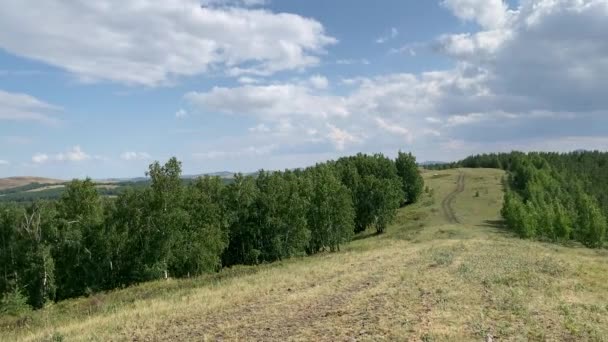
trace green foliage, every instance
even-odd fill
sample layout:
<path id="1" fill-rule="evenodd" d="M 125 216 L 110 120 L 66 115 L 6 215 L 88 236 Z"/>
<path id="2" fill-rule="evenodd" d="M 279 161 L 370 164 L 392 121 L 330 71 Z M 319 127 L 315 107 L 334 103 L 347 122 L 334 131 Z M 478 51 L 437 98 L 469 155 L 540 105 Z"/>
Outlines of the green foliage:
<path id="1" fill-rule="evenodd" d="M 590 247 L 601 247 L 605 238 L 606 228 L 606 220 L 595 201 L 590 196 L 583 194 L 578 198 L 577 209 L 578 213 L 576 221 L 577 230 L 574 233 L 576 239 L 581 242 Z"/>
<path id="2" fill-rule="evenodd" d="M 255 182 L 259 192 L 255 202 L 255 217 L 259 236 L 256 248 L 261 252 L 259 261 L 270 262 L 297 255 L 303 255 L 310 239 L 310 231 L 307 226 L 306 216 L 308 205 L 307 200 L 302 192 L 300 180 L 291 172 L 275 173 L 260 172 Z"/>
<path id="3" fill-rule="evenodd" d="M 183 253 L 175 254 L 172 262 L 175 266 L 176 273 L 182 276 L 199 274 L 219 269 L 221 265 L 221 254 L 226 247 L 228 238 L 227 231 L 227 225 L 223 203 L 223 195 L 224 185 L 222 180 L 218 177 L 204 177 L 197 180 L 187 190 L 184 207 L 189 216 L 188 224 L 180 235 L 181 241 L 178 241 L 177 246 L 182 249 Z"/>
<path id="4" fill-rule="evenodd" d="M 17 287 L 12 291 L 6 292 L 0 300 L 0 315 L 18 316 L 31 310 L 31 307 L 27 303 L 27 297 L 21 293 L 21 292 Z"/>
<path id="5" fill-rule="evenodd" d="M 307 171 L 307 177 L 310 182 L 310 205 L 308 211 L 308 224 L 311 230 L 311 240 L 308 249 L 310 253 L 318 252 L 326 248 L 335 251 L 340 249 L 340 245 L 349 241 L 353 235 L 354 220 L 355 214 L 351 194 L 347 187 L 340 182 L 332 168 L 324 165 L 320 165 Z"/>
<path id="6" fill-rule="evenodd" d="M 371 155 L 358 154 L 352 157 L 341 158 L 336 162 L 335 166 L 343 184 L 351 191 L 355 213 L 355 233 L 361 232 L 372 226 L 381 234 L 394 217 L 394 212 L 399 206 L 405 196 L 402 189 L 403 181 L 398 175 L 395 163 L 381 154 Z"/>
<path id="7" fill-rule="evenodd" d="M 26 205 L 0 204 L 0 291 L 3 313 L 15 312 L 30 306 L 40 308 L 50 301 L 86 295 L 150 280 L 172 277 L 188 277 L 215 271 L 227 266 L 264 263 L 326 250 L 337 251 L 357 233 L 370 227 L 382 233 L 393 219 L 400 204 L 416 200 L 423 187 L 413 156 L 400 153 L 400 168 L 391 160 L 380 154 L 354 156 L 296 171 L 272 172 L 261 171 L 253 176 L 236 175 L 229 184 L 217 177 L 205 177 L 190 181 L 183 181 L 180 161 L 172 158 L 164 164 L 155 162 L 149 166 L 147 186 L 134 186 L 118 193 L 115 199 L 104 198 L 94 182 L 89 179 L 73 181 L 65 185 L 54 201 L 30 203 Z"/>
<path id="8" fill-rule="evenodd" d="M 608 206 L 608 175 L 605 171 L 605 167 L 608 163 L 608 153 L 594 152 L 577 152 L 565 154 L 549 153 L 529 153 L 513 152 L 506 154 L 487 154 L 469 157 L 458 163 L 457 166 L 468 167 L 501 167 L 509 171 L 509 180 L 507 186 L 513 191 L 507 191 L 502 212 L 508 226 L 525 238 L 540 238 L 558 241 L 576 240 L 590 247 L 603 247 L 606 237 Z"/>
<path id="9" fill-rule="evenodd" d="M 246 177 L 241 174 L 236 174 L 234 180 L 234 182 L 227 186 L 225 198 L 226 212 L 228 222 L 229 242 L 228 246 L 222 257 L 224 264 L 228 266 L 238 264 L 256 264 L 260 261 L 259 258 L 261 252 L 258 248 L 260 236 L 258 227 L 255 220 L 255 205 L 259 192 L 253 177 Z"/>
<path id="10" fill-rule="evenodd" d="M 395 163 L 398 174 L 402 181 L 402 188 L 405 195 L 404 203 L 409 204 L 417 202 L 417 201 L 422 193 L 424 186 L 424 181 L 418 169 L 415 156 L 410 153 L 406 153 L 399 151 Z"/>
<path id="11" fill-rule="evenodd" d="M 75 180 L 68 184 L 60 200 L 56 203 L 57 213 L 55 225 L 57 229 L 57 239 L 51 248 L 56 267 L 57 299 L 69 298 L 85 294 L 86 289 L 96 289 L 101 280 L 98 276 L 102 273 L 98 268 L 107 253 L 102 243 L 104 234 L 100 234 L 103 221 L 103 209 L 101 199 L 93 183 L 89 178 L 83 181 Z"/>

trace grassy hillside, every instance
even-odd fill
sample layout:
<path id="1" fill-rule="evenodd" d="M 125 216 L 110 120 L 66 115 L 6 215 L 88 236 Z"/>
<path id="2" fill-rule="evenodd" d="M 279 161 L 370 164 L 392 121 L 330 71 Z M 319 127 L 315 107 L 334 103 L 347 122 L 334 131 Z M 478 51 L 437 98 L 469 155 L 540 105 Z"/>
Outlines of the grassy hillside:
<path id="1" fill-rule="evenodd" d="M 565 246 L 520 240 L 501 227 L 499 213 L 503 195 L 501 185 L 502 171 L 486 169 L 458 169 L 423 173 L 430 190 L 417 205 L 400 210 L 396 222 L 381 236 L 364 233 L 339 253 L 322 255 L 254 267 L 236 267 L 217 274 L 194 279 L 160 281 L 86 298 L 66 301 L 22 317 L 0 317 L 0 340 L 189 340 L 421 340 L 426 341 L 483 340 L 492 335 L 497 340 L 539 340 L 608 341 L 608 251 L 582 248 L 578 245 Z"/>
<path id="2" fill-rule="evenodd" d="M 45 184 L 56 184 L 66 182 L 62 180 L 38 177 L 10 177 L 8 178 L 0 178 L 0 191 L 24 186 L 34 183 Z"/>

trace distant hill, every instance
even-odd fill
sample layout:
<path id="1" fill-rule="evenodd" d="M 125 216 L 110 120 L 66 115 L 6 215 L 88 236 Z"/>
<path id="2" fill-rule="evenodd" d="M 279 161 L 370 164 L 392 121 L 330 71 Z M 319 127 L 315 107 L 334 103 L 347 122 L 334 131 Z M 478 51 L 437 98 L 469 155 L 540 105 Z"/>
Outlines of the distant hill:
<path id="1" fill-rule="evenodd" d="M 225 171 L 220 171 L 222 172 L 217 172 L 209 173 L 194 175 L 186 175 L 182 176 L 182 178 L 187 179 L 194 179 L 200 177 L 208 176 L 215 177 L 219 177 L 223 179 L 232 179 L 234 176 L 235 172 Z"/>
<path id="2" fill-rule="evenodd" d="M 217 172 L 201 174 L 187 175 L 182 175 L 182 179 L 188 180 L 206 176 L 219 177 L 223 179 L 232 179 L 236 172 L 224 171 L 220 171 L 222 172 Z M 133 178 L 119 178 L 97 179 L 94 181 L 97 183 L 129 183 L 146 182 L 150 179 L 146 177 L 135 177 Z"/>
<path id="3" fill-rule="evenodd" d="M 65 190 L 65 185 L 70 181 L 39 177 L 13 177 L 0 179 L 0 202 L 29 202 L 37 200 L 51 200 L 59 198 Z M 100 194 L 104 196 L 113 197 L 118 195 L 129 188 L 138 188 L 150 186 L 150 179 L 146 177 L 135 177 L 133 178 L 120 178 L 98 179 L 93 180 Z M 234 172 L 225 171 L 195 175 L 182 175 L 183 182 L 188 183 L 193 181 L 199 177 L 209 176 L 220 177 L 224 183 L 231 183 L 234 177 Z"/>
<path id="4" fill-rule="evenodd" d="M 46 184 L 60 184 L 66 182 L 63 180 L 39 177 L 31 177 L 25 176 L 23 177 L 16 177 L 0 178 L 0 190 L 4 190 L 23 186 L 28 185 L 33 183 Z"/>
<path id="5" fill-rule="evenodd" d="M 436 165 L 448 164 L 448 162 L 440 161 L 426 161 L 418 163 L 419 166 Z"/>

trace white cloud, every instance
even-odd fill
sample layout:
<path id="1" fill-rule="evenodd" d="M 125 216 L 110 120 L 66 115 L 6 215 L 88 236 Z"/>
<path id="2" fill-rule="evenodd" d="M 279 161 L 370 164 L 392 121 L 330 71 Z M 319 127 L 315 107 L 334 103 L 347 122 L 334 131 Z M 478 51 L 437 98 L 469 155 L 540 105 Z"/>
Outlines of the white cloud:
<path id="1" fill-rule="evenodd" d="M 499 49 L 504 42 L 511 37 L 511 31 L 507 30 L 493 30 L 491 31 L 484 31 L 473 34 L 468 33 L 460 34 L 452 34 L 442 35 L 438 41 L 438 49 L 442 52 L 453 57 L 462 59 L 473 60 L 480 62 L 491 60 L 493 56 Z"/>
<path id="2" fill-rule="evenodd" d="M 248 141 L 265 144 L 272 143 L 290 147 L 284 150 L 314 150 L 324 154 L 330 150 L 344 151 L 355 145 L 364 150 L 395 150 L 403 145 L 404 138 L 414 148 L 428 152 L 430 158 L 453 159 L 481 151 L 500 150 L 527 141 L 556 141 L 565 136 L 579 136 L 576 142 L 584 142 L 586 146 L 602 142 L 597 139 L 583 140 L 580 135 L 608 136 L 608 99 L 604 93 L 608 86 L 608 41 L 604 38 L 608 29 L 608 0 L 528 0 L 514 11 L 502 6 L 502 2 L 487 2 L 488 9 L 482 2 L 450 2 L 453 7 L 459 3 L 472 6 L 472 12 L 454 7 L 459 17 L 480 22 L 480 31 L 437 37 L 437 51 L 453 59 L 456 67 L 417 74 L 391 74 L 372 77 L 354 77 L 337 84 L 335 92 L 323 87 L 316 87 L 309 81 L 294 81 L 276 84 L 214 89 L 210 91 L 190 94 L 185 97 L 197 110 L 235 115 L 247 115 L 256 119 L 268 130 L 261 136 L 253 128 Z M 495 18 L 500 25 L 490 25 L 490 18 Z M 577 144 L 568 142 L 564 147 Z"/>
<path id="3" fill-rule="evenodd" d="M 266 125 L 262 123 L 248 129 L 250 132 L 261 133 L 265 133 L 270 132 L 270 128 Z"/>
<path id="4" fill-rule="evenodd" d="M 408 142 L 412 142 L 413 138 L 412 139 L 412 135 L 408 129 L 394 124 L 390 124 L 383 119 L 377 116 L 376 121 L 378 125 L 381 129 L 390 133 L 398 135 L 404 137 Z"/>
<path id="5" fill-rule="evenodd" d="M 326 77 L 319 75 L 312 75 L 314 76 L 310 77 L 309 81 L 313 88 L 319 89 L 324 90 L 322 89 L 327 89 L 329 86 L 329 81 Z"/>
<path id="6" fill-rule="evenodd" d="M 326 34 L 323 25 L 317 21 L 288 13 L 273 13 L 267 10 L 231 7 L 203 7 L 198 0 L 166 1 L 138 0 L 108 0 L 101 2 L 88 2 L 51 0 L 36 3 L 33 11 L 29 1 L 4 1 L 0 15 L 0 47 L 13 54 L 40 61 L 69 71 L 84 81 L 113 81 L 127 84 L 155 86 L 174 81 L 177 77 L 198 75 L 213 70 L 224 70 L 233 75 L 252 74 L 267 75 L 284 70 L 297 70 L 318 64 L 320 54 L 336 40 Z"/>
<path id="7" fill-rule="evenodd" d="M 59 161 L 82 161 L 86 160 L 91 159 L 91 156 L 90 156 L 83 151 L 82 151 L 81 147 L 77 145 L 72 148 L 72 149 L 65 153 L 56 154 L 55 159 Z"/>
<path id="8" fill-rule="evenodd" d="M 437 137 L 441 136 L 441 132 L 437 130 L 428 128 L 426 128 L 422 130 L 423 135 L 425 135 Z"/>
<path id="9" fill-rule="evenodd" d="M 226 151 L 222 150 L 218 150 L 195 153 L 192 155 L 196 159 L 206 160 L 215 159 L 228 159 L 252 157 L 262 156 L 270 154 L 273 151 L 277 149 L 277 145 L 270 144 L 272 145 L 259 146 L 257 147 L 251 146 L 246 148 Z"/>
<path id="10" fill-rule="evenodd" d="M 37 164 L 41 164 L 46 162 L 49 161 L 49 157 L 47 154 L 37 153 L 32 158 L 32 162 L 36 163 Z"/>
<path id="11" fill-rule="evenodd" d="M 268 4 L 271 0 L 202 0 L 201 3 L 204 6 L 243 6 L 247 7 L 262 6 Z"/>
<path id="12" fill-rule="evenodd" d="M 509 19 L 502 26 L 473 33 L 442 36 L 439 40 L 440 50 L 455 58 L 462 64 L 468 66 L 463 72 L 469 73 L 486 74 L 483 86 L 497 99 L 493 110 L 511 111 L 534 110 L 559 111 L 582 111 L 604 109 L 608 108 L 608 100 L 604 93 L 608 86 L 608 79 L 600 76 L 608 74 L 608 41 L 604 36 L 608 29 L 608 0 L 563 0 L 559 1 L 531 0 L 523 2 L 517 10 L 508 11 Z"/>
<path id="13" fill-rule="evenodd" d="M 175 117 L 179 119 L 184 118 L 188 116 L 188 112 L 187 111 L 183 109 L 180 109 L 175 113 Z"/>
<path id="14" fill-rule="evenodd" d="M 17 121 L 34 121 L 44 123 L 56 123 L 58 120 L 51 115 L 60 109 L 60 108 L 47 103 L 30 95 L 19 93 L 12 93 L 0 90 L 0 120 Z"/>
<path id="15" fill-rule="evenodd" d="M 506 22 L 508 13 L 507 14 L 508 5 L 502 0 L 444 0 L 441 4 L 452 11 L 454 15 L 463 20 L 476 22 L 484 28 L 493 28 L 502 26 Z"/>
<path id="16" fill-rule="evenodd" d="M 464 125 L 474 123 L 480 122 L 482 120 L 486 117 L 484 114 L 480 113 L 469 113 L 471 114 L 462 115 L 458 115 L 450 116 L 447 120 L 447 125 L 452 126 Z"/>
<path id="17" fill-rule="evenodd" d="M 358 143 L 362 141 L 361 138 L 354 135 L 343 129 L 341 129 L 333 125 L 327 123 L 327 126 L 330 130 L 327 136 L 335 146 L 337 150 L 341 151 L 345 149 L 348 144 Z"/>
<path id="18" fill-rule="evenodd" d="M 340 59 L 336 61 L 336 64 L 341 65 L 353 65 L 358 64 L 367 65 L 371 64 L 369 60 L 365 59 L 358 59 L 360 60 L 354 59 Z"/>
<path id="19" fill-rule="evenodd" d="M 208 112 L 214 112 L 230 114 L 249 114 L 268 120 L 278 120 L 283 117 L 297 115 L 311 117 L 328 117 L 337 116 L 344 117 L 349 115 L 345 107 L 344 98 L 317 94 L 314 90 L 304 85 L 286 83 L 261 86 L 254 86 L 248 85 L 234 88 L 214 87 L 210 92 L 191 92 L 185 95 L 185 99 L 193 105 Z"/>
<path id="20" fill-rule="evenodd" d="M 92 159 L 103 159 L 103 157 L 97 156 L 92 157 L 83 151 L 80 146 L 76 145 L 66 152 L 51 155 L 43 153 L 39 153 L 35 154 L 32 158 L 32 162 L 38 164 L 42 164 L 48 162 L 80 162 Z"/>
<path id="21" fill-rule="evenodd" d="M 9 162 L 5 160 L 1 160 L 0 158 L 0 166 L 6 166 L 10 165 L 10 162 Z"/>
<path id="22" fill-rule="evenodd" d="M 243 76 L 244 77 L 239 77 L 237 81 L 241 84 L 253 84 L 260 83 L 260 80 L 251 77 Z"/>
<path id="23" fill-rule="evenodd" d="M 386 34 L 376 39 L 375 42 L 379 44 L 383 44 L 397 37 L 399 33 L 398 29 L 394 27 L 392 27 Z"/>
<path id="24" fill-rule="evenodd" d="M 120 156 L 121 159 L 126 161 L 143 160 L 148 160 L 152 158 L 149 153 L 143 152 L 138 152 L 129 151 L 122 153 Z"/>

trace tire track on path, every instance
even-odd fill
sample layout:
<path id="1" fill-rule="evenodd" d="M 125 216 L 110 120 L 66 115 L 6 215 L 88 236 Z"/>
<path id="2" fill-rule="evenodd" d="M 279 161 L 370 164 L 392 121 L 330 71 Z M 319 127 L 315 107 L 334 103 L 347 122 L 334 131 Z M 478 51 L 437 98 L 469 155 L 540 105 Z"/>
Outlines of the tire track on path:
<path id="1" fill-rule="evenodd" d="M 461 223 L 457 216 L 455 214 L 453 209 L 451 205 L 453 200 L 458 194 L 463 192 L 465 187 L 465 178 L 464 173 L 460 172 L 457 184 L 457 188 L 452 192 L 446 196 L 443 200 L 441 204 L 442 210 L 445 216 L 449 223 L 453 224 L 457 224 Z"/>

